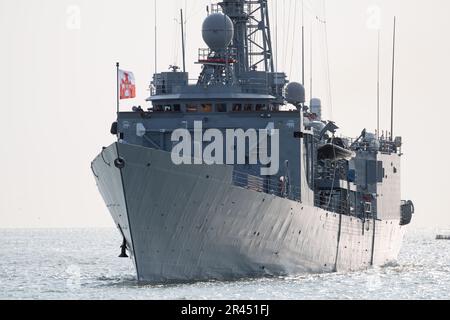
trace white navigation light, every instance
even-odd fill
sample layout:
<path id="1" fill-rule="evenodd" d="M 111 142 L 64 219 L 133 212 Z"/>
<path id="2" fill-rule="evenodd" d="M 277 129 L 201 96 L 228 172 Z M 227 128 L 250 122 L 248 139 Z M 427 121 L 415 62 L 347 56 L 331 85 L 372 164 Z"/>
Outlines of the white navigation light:
<path id="1" fill-rule="evenodd" d="M 287 85 L 286 90 L 286 101 L 292 104 L 295 105 L 301 104 L 305 102 L 305 89 L 302 84 L 296 82 L 292 82 Z"/>
<path id="2" fill-rule="evenodd" d="M 234 34 L 234 26 L 232 20 L 227 16 L 221 13 L 217 13 L 209 15 L 204 21 L 202 29 L 202 33 L 203 39 L 208 46 L 211 50 L 216 51 L 226 48 L 231 42 L 233 38 Z"/>

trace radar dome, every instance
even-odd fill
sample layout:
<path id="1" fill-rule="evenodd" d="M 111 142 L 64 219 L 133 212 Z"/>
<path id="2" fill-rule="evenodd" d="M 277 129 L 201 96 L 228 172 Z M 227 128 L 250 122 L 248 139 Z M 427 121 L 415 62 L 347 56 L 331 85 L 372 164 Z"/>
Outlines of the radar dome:
<path id="1" fill-rule="evenodd" d="M 286 101 L 294 105 L 300 104 L 305 102 L 305 89 L 302 84 L 296 82 L 292 82 L 287 85 L 286 90 Z"/>
<path id="2" fill-rule="evenodd" d="M 203 23 L 202 32 L 203 39 L 208 46 L 211 50 L 216 51 L 221 49 L 225 49 L 231 42 L 233 38 L 234 34 L 234 26 L 232 20 L 227 16 L 221 13 L 216 13 L 208 16 Z"/>

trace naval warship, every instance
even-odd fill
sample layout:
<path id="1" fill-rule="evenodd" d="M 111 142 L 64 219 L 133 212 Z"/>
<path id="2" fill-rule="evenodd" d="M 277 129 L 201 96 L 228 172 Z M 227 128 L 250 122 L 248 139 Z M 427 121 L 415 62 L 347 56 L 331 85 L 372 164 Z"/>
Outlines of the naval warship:
<path id="1" fill-rule="evenodd" d="M 121 257 L 131 257 L 135 267 L 138 281 L 148 283 L 181 282 L 287 276 L 308 273 L 343 272 L 360 270 L 396 262 L 407 226 L 411 222 L 414 211 L 413 202 L 401 200 L 402 137 L 384 136 L 364 130 L 357 139 L 344 138 L 333 121 L 323 119 L 321 100 L 314 98 L 306 102 L 303 84 L 289 81 L 286 74 L 275 69 L 267 0 L 225 0 L 210 7 L 203 25 L 203 38 L 208 48 L 199 50 L 200 75 L 192 83 L 187 72 L 178 68 L 154 74 L 150 87 L 149 109 L 135 108 L 127 112 L 120 112 L 110 131 L 118 139 L 108 147 L 104 147 L 91 166 L 99 190 L 123 240 Z M 201 159 L 213 141 L 220 142 L 220 133 L 228 137 L 231 129 L 233 139 L 244 132 L 244 144 L 217 147 L 209 159 Z M 190 146 L 179 162 L 174 161 L 174 151 L 182 142 Z M 267 134 L 267 141 L 255 147 L 250 146 L 254 132 Z M 258 152 L 271 153 L 272 157 L 254 156 Z M 191 133 L 191 140 L 183 132 Z"/>

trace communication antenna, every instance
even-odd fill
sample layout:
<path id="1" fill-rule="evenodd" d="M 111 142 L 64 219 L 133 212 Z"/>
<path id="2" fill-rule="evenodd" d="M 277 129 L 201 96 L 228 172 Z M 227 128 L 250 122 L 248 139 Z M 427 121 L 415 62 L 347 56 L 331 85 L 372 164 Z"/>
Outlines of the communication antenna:
<path id="1" fill-rule="evenodd" d="M 394 15 L 394 19 L 393 40 L 393 45 L 392 74 L 392 81 L 391 102 L 391 131 L 390 138 L 391 136 L 391 141 L 393 141 L 394 131 L 394 95 L 395 75 L 395 59 L 396 39 L 396 18 Z"/>
<path id="2" fill-rule="evenodd" d="M 314 98 L 313 97 L 313 24 L 311 21 L 310 39 L 310 99 Z"/>
<path id="3" fill-rule="evenodd" d="M 305 37 L 304 32 L 305 28 L 304 23 L 304 1 L 302 0 L 302 85 L 305 86 L 305 40 L 304 42 Z"/>
<path id="4" fill-rule="evenodd" d="M 378 30 L 378 48 L 377 67 L 377 136 L 379 139 L 380 135 L 380 47 L 381 49 L 380 40 L 380 30 Z"/>
<path id="5" fill-rule="evenodd" d="M 273 2 L 275 3 L 275 72 L 278 72 L 278 61 L 279 57 L 278 40 L 278 36 L 279 32 L 278 27 L 278 3 L 277 1 Z"/>
<path id="6" fill-rule="evenodd" d="M 183 72 L 186 72 L 186 61 L 185 48 L 185 44 L 184 27 L 184 22 L 183 11 L 184 10 L 180 9 L 181 17 L 181 28 L 182 46 L 183 64 Z"/>
<path id="7" fill-rule="evenodd" d="M 158 52 L 157 51 L 157 0 L 155 0 L 154 5 L 154 23 L 155 21 L 154 28 L 154 35 L 155 41 L 154 45 L 155 53 L 155 72 L 156 74 L 158 70 L 157 63 L 158 63 L 157 56 Z"/>

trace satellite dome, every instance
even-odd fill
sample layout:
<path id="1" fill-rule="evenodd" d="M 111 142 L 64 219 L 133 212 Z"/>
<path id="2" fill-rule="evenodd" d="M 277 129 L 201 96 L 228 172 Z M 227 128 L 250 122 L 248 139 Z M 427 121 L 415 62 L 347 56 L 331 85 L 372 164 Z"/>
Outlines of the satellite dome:
<path id="1" fill-rule="evenodd" d="M 292 82 L 287 85 L 286 90 L 286 101 L 294 105 L 300 104 L 305 102 L 305 89 L 302 84 L 296 82 Z"/>
<path id="2" fill-rule="evenodd" d="M 210 15 L 204 20 L 202 29 L 202 33 L 203 39 L 208 46 L 211 50 L 216 51 L 221 49 L 225 49 L 231 42 L 233 38 L 234 34 L 234 26 L 232 20 L 227 16 L 221 13 L 216 13 Z"/>

